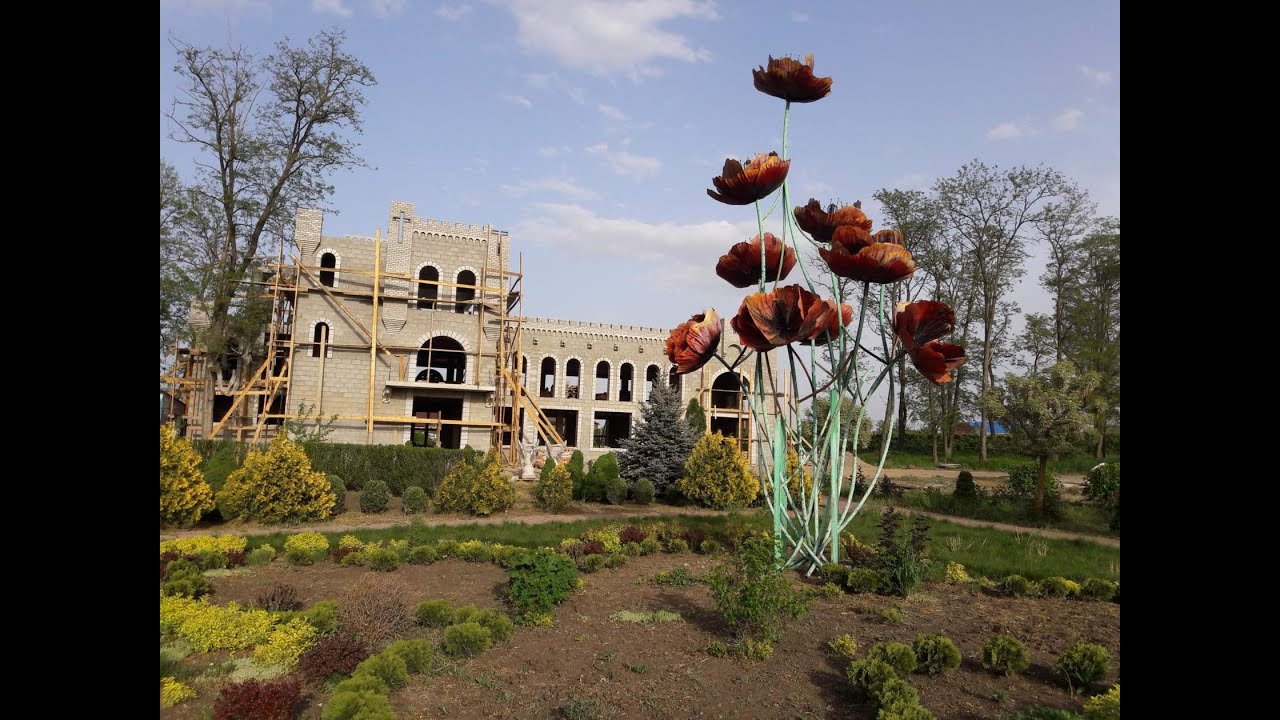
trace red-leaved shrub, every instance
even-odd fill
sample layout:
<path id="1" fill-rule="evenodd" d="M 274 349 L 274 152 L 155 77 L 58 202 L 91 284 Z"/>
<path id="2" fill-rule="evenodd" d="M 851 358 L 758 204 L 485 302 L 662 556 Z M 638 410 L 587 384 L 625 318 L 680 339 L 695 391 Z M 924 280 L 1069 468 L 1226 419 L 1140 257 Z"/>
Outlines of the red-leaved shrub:
<path id="1" fill-rule="evenodd" d="M 300 682 L 296 679 L 290 680 L 264 681 L 249 680 L 224 685 L 214 705 L 214 720 L 290 720 L 294 715 L 294 710 L 300 699 Z"/>
<path id="2" fill-rule="evenodd" d="M 353 672 L 356 666 L 370 655 L 368 647 L 349 634 L 339 633 L 322 639 L 299 658 L 299 669 L 309 681 L 322 681 L 335 674 L 348 675 Z"/>
<path id="3" fill-rule="evenodd" d="M 648 533 L 633 526 L 626 526 L 620 530 L 619 535 L 620 540 L 622 544 L 631 543 L 640 543 L 647 539 Z"/>

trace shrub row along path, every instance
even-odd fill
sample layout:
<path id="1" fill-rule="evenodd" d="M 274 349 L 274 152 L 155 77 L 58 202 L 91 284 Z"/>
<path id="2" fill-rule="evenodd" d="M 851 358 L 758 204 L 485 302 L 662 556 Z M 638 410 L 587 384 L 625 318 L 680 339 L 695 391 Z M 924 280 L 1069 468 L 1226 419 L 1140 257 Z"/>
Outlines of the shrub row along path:
<path id="1" fill-rule="evenodd" d="M 1120 548 L 1120 539 L 1109 537 L 1076 532 L 1044 528 L 1034 528 L 998 522 L 972 519 L 968 518 L 907 508 L 899 508 L 899 512 L 906 515 L 917 514 L 929 518 L 972 527 L 981 527 L 1016 533 L 1024 533 L 1048 538 L 1074 540 L 1082 540 L 1116 548 Z"/>

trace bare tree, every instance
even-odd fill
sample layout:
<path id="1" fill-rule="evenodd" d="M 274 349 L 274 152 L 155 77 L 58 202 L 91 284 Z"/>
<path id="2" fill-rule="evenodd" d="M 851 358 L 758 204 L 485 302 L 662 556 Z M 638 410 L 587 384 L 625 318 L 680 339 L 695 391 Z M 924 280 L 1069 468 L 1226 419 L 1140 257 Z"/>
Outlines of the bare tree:
<path id="1" fill-rule="evenodd" d="M 961 240 L 973 261 L 982 333 L 980 395 L 985 395 L 994 383 L 995 353 L 999 330 L 998 315 L 1001 300 L 1023 274 L 1026 256 L 1024 237 L 1026 226 L 1035 219 L 1046 201 L 1056 195 L 1065 182 L 1060 172 L 1049 168 L 1021 166 L 1007 171 L 974 160 L 961 168 L 954 177 L 939 179 L 934 186 L 950 230 Z M 987 459 L 987 405 L 981 405 L 979 460 Z"/>
<path id="2" fill-rule="evenodd" d="M 236 322 L 236 297 L 260 252 L 290 237 L 294 208 L 320 206 L 334 191 L 326 179 L 333 171 L 363 165 L 348 134 L 360 132 L 365 89 L 376 82 L 369 68 L 343 49 L 344 33 L 330 29 L 311 38 L 302 46 L 291 46 L 287 38 L 277 43 L 274 53 L 260 59 L 244 48 L 197 48 L 177 40 L 171 41 L 179 58 L 174 70 L 184 81 L 184 87 L 166 115 L 171 125 L 171 139 L 196 146 L 197 175 L 186 191 L 188 210 L 182 214 L 183 234 L 197 257 L 192 264 L 199 274 L 190 291 L 208 315 L 210 324 L 199 340 L 214 357 L 215 367 L 244 341 L 243 324 Z"/>

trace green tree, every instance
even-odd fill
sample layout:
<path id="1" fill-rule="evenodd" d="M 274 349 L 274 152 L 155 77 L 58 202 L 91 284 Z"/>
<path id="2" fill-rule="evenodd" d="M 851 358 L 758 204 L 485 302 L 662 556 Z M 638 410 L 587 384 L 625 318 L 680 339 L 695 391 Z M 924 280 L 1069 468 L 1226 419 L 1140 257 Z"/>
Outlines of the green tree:
<path id="1" fill-rule="evenodd" d="M 535 487 L 534 494 L 536 506 L 543 509 L 554 511 L 562 510 L 569 505 L 572 500 L 572 479 L 566 466 L 558 466 L 549 458 L 542 470 L 541 475 Z"/>
<path id="2" fill-rule="evenodd" d="M 1107 456 L 1106 431 L 1114 419 L 1118 422 L 1120 403 L 1120 237 L 1119 218 L 1106 218 L 1099 221 L 1092 233 L 1083 240 L 1069 264 L 1066 297 L 1066 356 L 1079 366 L 1096 374 L 1100 381 L 1089 401 L 1096 437 L 1095 455 L 1100 461 Z"/>
<path id="3" fill-rule="evenodd" d="M 1070 280 L 1072 260 L 1078 254 L 1083 236 L 1090 230 L 1096 208 L 1086 191 L 1071 183 L 1061 186 L 1056 202 L 1046 204 L 1041 212 L 1033 218 L 1034 227 L 1049 248 L 1049 259 L 1041 279 L 1041 285 L 1053 295 L 1054 303 L 1051 332 L 1055 361 L 1065 360 L 1068 328 L 1066 304 L 1070 293 Z"/>
<path id="4" fill-rule="evenodd" d="M 574 450 L 569 461 L 566 465 L 572 481 L 573 495 L 574 499 L 582 499 L 584 485 L 586 477 L 584 454 L 579 450 Z"/>
<path id="5" fill-rule="evenodd" d="M 618 456 L 621 476 L 633 482 L 642 478 L 648 478 L 654 483 L 657 493 L 665 495 L 667 490 L 680 476 L 692 450 L 695 436 L 690 432 L 690 426 L 681 420 L 678 396 L 666 383 L 655 383 L 648 399 L 641 407 L 641 422 L 630 437 L 621 443 L 626 452 Z"/>
<path id="6" fill-rule="evenodd" d="M 686 464 L 683 476 L 675 483 L 675 488 L 688 499 L 700 505 L 717 509 L 731 509 L 744 507 L 756 498 L 760 491 L 760 482 L 752 475 L 736 439 L 726 437 L 718 433 L 705 433 L 697 442 Z"/>
<path id="7" fill-rule="evenodd" d="M 1051 455 L 1072 449 L 1078 442 L 1089 439 L 1095 432 L 1089 416 L 1084 409 L 1088 400 L 1098 384 L 1098 377 L 1090 372 L 1079 372 L 1071 361 L 1061 361 L 1042 373 L 1006 377 L 1004 388 L 994 388 L 984 396 L 983 406 L 989 416 L 1005 422 L 1020 449 L 1036 458 L 1039 462 L 1034 511 L 1037 518 L 1043 515 L 1047 481 L 1047 463 Z"/>
<path id="8" fill-rule="evenodd" d="M 1015 345 L 1021 350 L 1014 364 L 1033 374 L 1038 372 L 1043 364 L 1053 364 L 1047 362 L 1057 357 L 1057 347 L 1054 333 L 1053 318 L 1045 314 L 1027 314 L 1023 330 L 1019 336 Z"/>
<path id="9" fill-rule="evenodd" d="M 699 437 L 706 432 L 707 424 L 707 420 L 705 411 L 697 398 L 691 398 L 685 410 L 685 421 L 693 438 Z"/>
<path id="10" fill-rule="evenodd" d="M 360 132 L 365 89 L 377 83 L 369 68 L 343 49 L 344 32 L 328 29 L 309 39 L 304 45 L 291 45 L 287 39 L 276 43 L 275 53 L 259 58 L 245 48 L 201 48 L 172 40 L 179 59 L 174 68 L 184 86 L 166 114 L 173 140 L 195 147 L 197 174 L 180 194 L 185 201 L 171 219 L 170 237 L 182 243 L 197 274 L 187 279 L 185 290 L 209 322 L 194 341 L 213 353 L 216 367 L 229 354 L 245 352 L 250 338 L 261 334 L 261 310 L 237 300 L 256 265 L 259 253 L 290 239 L 295 208 L 321 206 L 334 190 L 327 179 L 334 171 L 363 165 L 348 134 Z M 162 163 L 162 263 L 166 235 L 164 215 L 165 171 Z M 255 315 L 242 323 L 236 315 Z"/>

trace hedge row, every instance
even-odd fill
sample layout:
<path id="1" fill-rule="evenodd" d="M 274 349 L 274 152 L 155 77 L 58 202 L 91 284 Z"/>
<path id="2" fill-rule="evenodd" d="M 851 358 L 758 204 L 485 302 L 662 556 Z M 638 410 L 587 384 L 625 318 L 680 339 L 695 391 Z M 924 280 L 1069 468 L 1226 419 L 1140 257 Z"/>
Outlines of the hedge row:
<path id="1" fill-rule="evenodd" d="M 322 443 L 308 447 L 306 451 L 314 469 L 337 475 L 343 479 L 349 490 L 360 490 L 370 480 L 383 480 L 394 495 L 399 496 L 410 486 L 422 487 L 431 498 L 435 496 L 437 486 L 455 463 L 474 450 L 459 450 L 392 445 L 371 445 Z M 203 460 L 207 460 L 220 448 L 227 445 L 236 446 L 238 462 L 242 462 L 248 445 L 222 440 L 194 440 L 193 444 Z"/>

